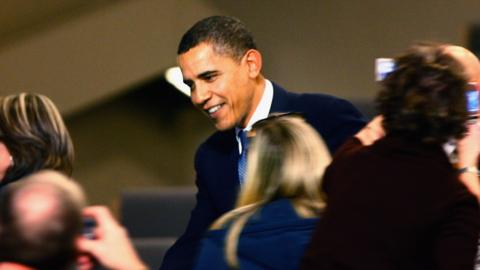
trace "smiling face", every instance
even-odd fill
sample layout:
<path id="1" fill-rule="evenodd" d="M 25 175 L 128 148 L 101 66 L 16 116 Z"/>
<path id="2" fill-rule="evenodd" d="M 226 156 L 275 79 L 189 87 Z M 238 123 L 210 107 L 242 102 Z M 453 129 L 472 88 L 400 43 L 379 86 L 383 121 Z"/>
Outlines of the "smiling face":
<path id="1" fill-rule="evenodd" d="M 194 105 L 211 119 L 218 130 L 225 130 L 230 129 L 236 126 L 241 127 L 245 127 L 256 108 L 261 96 L 257 90 L 258 88 L 256 84 L 259 73 L 258 67 L 250 61 L 251 57 L 248 52 L 238 61 L 227 55 L 219 54 L 214 50 L 213 45 L 206 43 L 202 43 L 184 53 L 178 56 L 178 62 L 182 71 L 184 82 L 191 87 L 191 100 Z"/>

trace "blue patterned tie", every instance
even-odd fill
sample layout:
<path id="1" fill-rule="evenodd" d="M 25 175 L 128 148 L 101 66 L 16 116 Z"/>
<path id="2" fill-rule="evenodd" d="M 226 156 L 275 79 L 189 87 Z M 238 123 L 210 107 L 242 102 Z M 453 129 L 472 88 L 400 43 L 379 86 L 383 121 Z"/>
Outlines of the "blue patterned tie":
<path id="1" fill-rule="evenodd" d="M 246 174 L 247 160 L 248 139 L 246 135 L 247 131 L 241 130 L 238 134 L 242 148 L 242 151 L 239 158 L 238 163 L 238 169 L 239 181 L 242 186 Z"/>

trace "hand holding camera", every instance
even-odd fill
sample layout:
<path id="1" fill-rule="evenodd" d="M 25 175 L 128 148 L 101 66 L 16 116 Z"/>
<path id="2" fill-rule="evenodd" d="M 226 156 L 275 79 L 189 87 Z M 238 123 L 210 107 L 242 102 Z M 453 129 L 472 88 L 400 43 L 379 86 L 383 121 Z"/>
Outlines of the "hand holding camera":
<path id="1" fill-rule="evenodd" d="M 111 213 L 106 207 L 100 206 L 94 206 L 85 208 L 83 213 L 86 218 L 86 225 L 84 229 L 84 236 L 77 243 L 80 251 L 90 255 L 100 263 L 104 267 L 108 269 L 121 270 L 142 270 L 147 268 L 139 258 L 128 236 L 127 232 L 114 218 Z M 79 269 L 83 270 L 81 265 Z M 90 269 L 86 267 L 83 269 Z"/>

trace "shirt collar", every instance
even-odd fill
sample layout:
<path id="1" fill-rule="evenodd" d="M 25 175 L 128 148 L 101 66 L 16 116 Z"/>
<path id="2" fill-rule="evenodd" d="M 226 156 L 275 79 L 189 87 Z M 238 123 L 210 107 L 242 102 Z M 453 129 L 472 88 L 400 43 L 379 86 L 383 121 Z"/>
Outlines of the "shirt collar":
<path id="1" fill-rule="evenodd" d="M 247 131 L 251 130 L 252 126 L 258 121 L 267 118 L 269 114 L 271 108 L 273 97 L 273 85 L 270 81 L 266 79 L 265 82 L 265 87 L 261 98 L 259 103 L 254 112 L 247 125 L 243 130 Z M 235 130 L 236 138 L 239 146 L 239 150 L 240 154 L 242 150 L 241 145 L 238 137 L 238 133 L 243 129 L 236 127 Z"/>
<path id="2" fill-rule="evenodd" d="M 272 83 L 268 80 L 265 80 L 265 87 L 262 96 L 258 105 L 249 121 L 246 126 L 243 130 L 247 131 L 251 130 L 252 126 L 258 121 L 267 118 L 269 114 L 273 98 L 273 87 Z M 241 130 L 240 128 L 236 128 L 236 135 Z"/>

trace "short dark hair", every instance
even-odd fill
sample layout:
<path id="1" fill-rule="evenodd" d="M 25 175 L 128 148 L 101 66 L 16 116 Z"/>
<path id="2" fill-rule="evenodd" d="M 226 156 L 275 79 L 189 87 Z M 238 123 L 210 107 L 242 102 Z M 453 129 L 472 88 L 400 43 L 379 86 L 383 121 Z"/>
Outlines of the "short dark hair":
<path id="1" fill-rule="evenodd" d="M 77 257 L 76 238 L 80 235 L 82 226 L 81 210 L 84 205 L 84 195 L 79 185 L 59 173 L 52 171 L 42 171 L 7 186 L 0 192 L 0 261 L 14 262 L 38 269 L 61 270 L 71 269 Z M 53 199 L 41 210 L 33 208 L 32 201 L 47 197 Z M 25 201 L 25 194 L 42 194 L 43 196 Z"/>
<path id="2" fill-rule="evenodd" d="M 223 16 L 212 16 L 201 20 L 194 24 L 183 36 L 179 44 L 177 54 L 179 55 L 184 53 L 203 42 L 209 43 L 213 45 L 215 52 L 221 55 L 227 55 L 236 60 L 240 60 L 243 55 L 250 49 L 257 49 L 253 36 L 250 31 L 246 28 L 245 24 L 238 19 L 233 17 Z"/>
<path id="3" fill-rule="evenodd" d="M 13 160 L 13 165 L 7 171 L 4 178 L 1 182 L 1 186 L 42 169 L 52 169 L 60 171 L 70 176 L 72 172 L 74 154 L 73 143 L 59 111 L 53 102 L 47 97 L 39 94 L 29 93 L 20 93 L 20 94 L 5 96 L 0 98 L 0 140 L 5 144 L 11 155 Z"/>
<path id="4" fill-rule="evenodd" d="M 380 114 L 384 116 L 383 125 L 388 135 L 400 136 L 410 140 L 425 143 L 443 143 L 452 138 L 460 138 L 465 134 L 467 116 L 465 91 L 467 87 L 467 82 L 462 65 L 455 59 L 443 51 L 447 45 L 428 43 L 418 43 L 409 48 L 405 53 L 395 59 L 395 69 L 385 79 L 382 83 L 382 87 L 376 99 L 377 108 Z"/>

